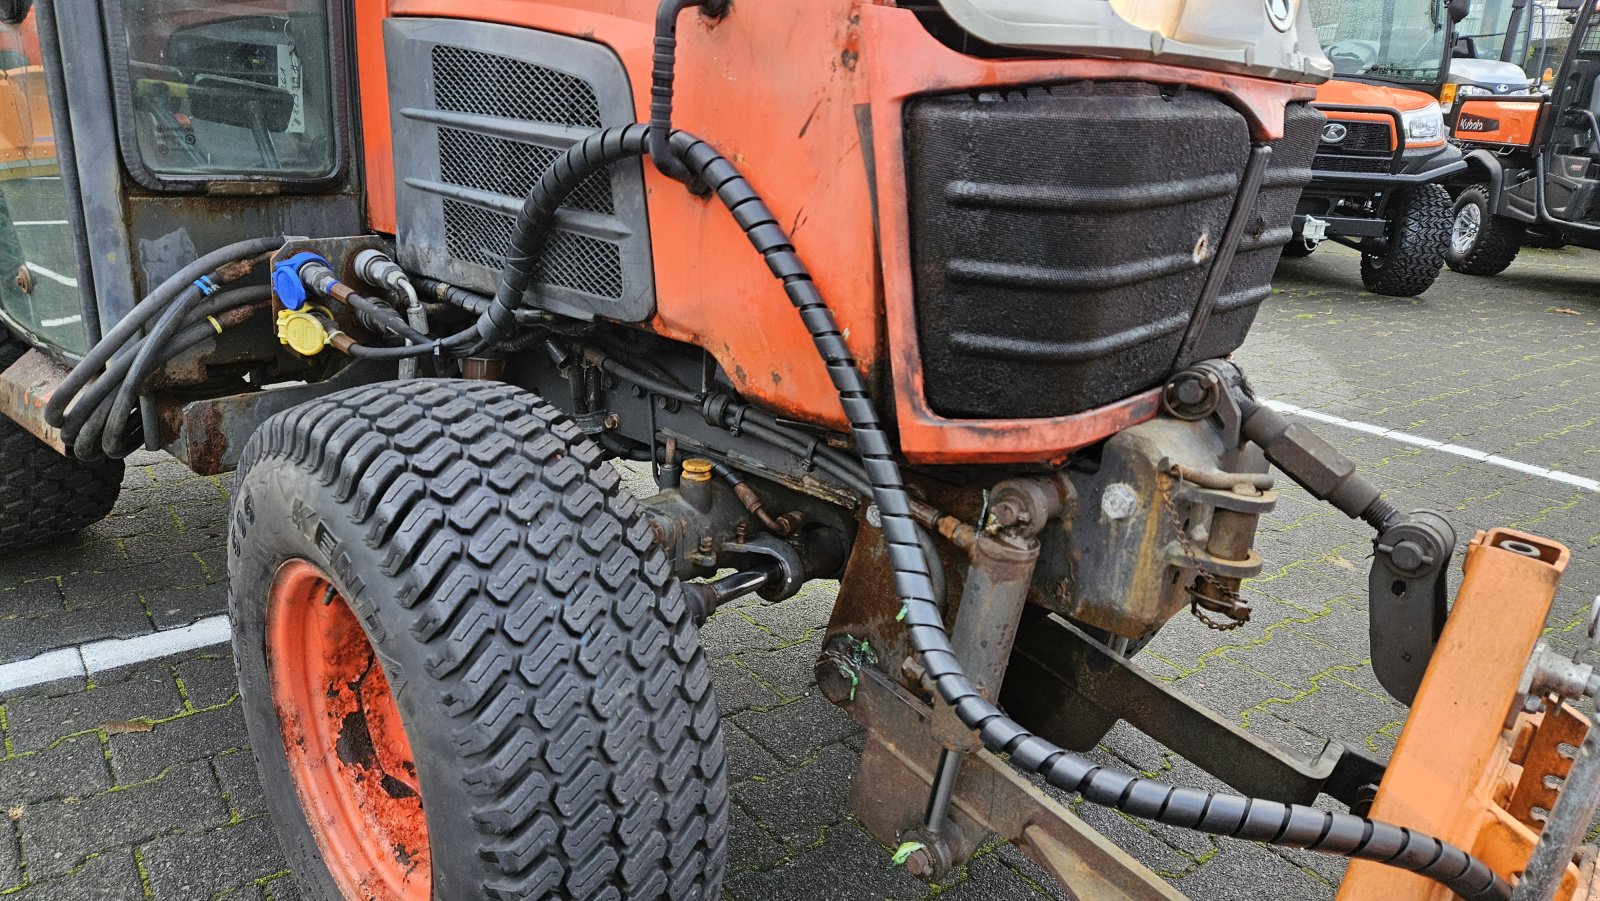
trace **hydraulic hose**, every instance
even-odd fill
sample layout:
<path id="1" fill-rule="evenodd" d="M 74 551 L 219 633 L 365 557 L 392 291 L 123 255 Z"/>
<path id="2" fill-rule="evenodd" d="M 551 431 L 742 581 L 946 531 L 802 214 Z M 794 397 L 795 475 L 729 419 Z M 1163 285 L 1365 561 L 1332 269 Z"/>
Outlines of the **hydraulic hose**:
<path id="1" fill-rule="evenodd" d="M 284 244 L 283 237 L 265 237 L 238 242 L 215 250 L 201 257 L 164 281 L 117 323 L 115 327 L 84 355 L 83 359 L 69 374 L 46 405 L 44 413 L 47 422 L 58 429 L 61 425 L 67 404 L 89 381 L 102 372 L 107 362 L 153 318 L 175 300 L 190 292 L 201 294 L 200 290 L 194 283 L 205 277 L 214 275 L 219 268 L 239 260 L 275 251 Z"/>
<path id="2" fill-rule="evenodd" d="M 184 319 L 210 296 L 217 293 L 222 285 L 233 282 L 249 273 L 258 262 L 264 262 L 267 254 L 259 253 L 236 259 L 217 268 L 195 284 L 193 290 L 181 293 L 162 313 L 136 354 L 132 368 L 115 393 L 109 422 L 117 422 L 117 410 L 133 411 L 138 389 L 161 364 L 159 354 L 182 326 Z M 133 449 L 128 440 L 128 430 L 108 427 L 102 435 L 102 449 L 107 457 L 123 458 Z"/>
<path id="3" fill-rule="evenodd" d="M 719 17 L 727 13 L 729 0 L 662 0 L 658 9 L 654 43 L 650 132 L 647 148 L 653 163 L 662 174 L 689 185 L 695 184 L 680 158 L 670 149 L 675 72 L 677 21 L 683 10 L 698 7 L 708 16 Z"/>
<path id="4" fill-rule="evenodd" d="M 205 320 L 238 307 L 261 303 L 271 299 L 271 288 L 261 285 L 225 291 L 207 300 L 184 318 L 185 329 L 174 338 L 171 349 L 163 352 L 162 363 L 217 333 L 216 327 Z M 126 377 L 142 344 L 142 339 L 136 339 L 128 345 L 129 352 L 114 359 L 104 373 L 80 393 L 65 415 L 60 428 L 65 444 L 73 445 L 86 422 Z"/>
<path id="5" fill-rule="evenodd" d="M 709 187 L 734 217 L 788 294 L 825 364 L 851 428 L 877 507 L 909 638 L 938 692 L 966 726 L 979 732 L 987 749 L 1007 755 L 1022 770 L 1040 774 L 1052 785 L 1138 817 L 1198 831 L 1374 861 L 1417 873 L 1444 885 L 1470 901 L 1508 901 L 1511 889 L 1486 864 L 1456 846 L 1408 829 L 1346 813 L 1174 786 L 1112 770 L 1030 733 L 978 693 L 963 672 L 944 627 L 927 556 L 889 438 L 880 423 L 865 382 L 833 316 L 781 225 L 747 180 L 711 146 L 684 132 L 673 132 L 670 147 L 691 175 Z M 607 128 L 570 147 L 549 167 L 529 193 L 518 216 L 496 296 L 473 330 L 485 341 L 502 338 L 515 327 L 515 312 L 546 242 L 556 209 L 585 178 L 624 158 L 646 151 L 648 128 L 632 125 Z"/>
<path id="6" fill-rule="evenodd" d="M 113 421 L 114 401 L 110 394 L 133 381 L 129 373 L 138 354 L 131 352 L 114 359 L 106 373 L 85 391 L 68 411 L 61 429 L 63 441 L 73 447 L 74 456 L 86 461 L 98 460 L 104 457 L 104 442 L 108 424 Z M 184 326 L 167 344 L 159 349 L 152 371 L 174 358 L 244 320 L 271 297 L 269 286 L 262 285 L 243 288 L 217 295 L 185 317 Z M 136 391 L 142 390 L 144 378 L 132 387 Z M 130 351 L 139 351 L 143 345 L 131 344 Z M 124 409 L 124 418 L 132 411 Z"/>

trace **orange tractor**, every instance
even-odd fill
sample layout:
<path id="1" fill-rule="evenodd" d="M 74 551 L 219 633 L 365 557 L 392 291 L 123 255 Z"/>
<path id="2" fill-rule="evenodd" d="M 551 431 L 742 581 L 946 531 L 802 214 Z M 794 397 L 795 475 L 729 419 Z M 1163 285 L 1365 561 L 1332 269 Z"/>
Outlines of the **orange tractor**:
<path id="1" fill-rule="evenodd" d="M 6 320 L 13 363 L 0 374 L 0 460 L 0 543 L 43 541 L 102 512 L 120 459 L 135 447 L 165 448 L 201 473 L 239 470 L 230 526 L 231 614 L 244 711 L 274 821 L 303 896 L 319 900 L 716 898 L 729 857 L 726 753 L 699 625 L 723 603 L 752 593 L 779 604 L 812 579 L 841 580 L 815 676 L 869 736 L 853 789 L 858 818 L 915 875 L 937 880 L 998 835 L 1017 843 L 1077 899 L 1175 899 L 1175 892 L 1039 786 L 1173 826 L 1352 857 L 1344 898 L 1594 898 L 1593 852 L 1577 847 L 1600 799 L 1600 761 L 1576 703 L 1600 685 L 1590 670 L 1535 645 L 1568 552 L 1536 536 L 1495 529 L 1473 537 L 1453 609 L 1446 583 L 1456 532 L 1441 516 L 1388 501 L 1331 446 L 1262 403 L 1228 355 L 1243 342 L 1284 243 L 1325 122 L 1307 85 L 1328 76 L 1303 4 L 1230 0 L 1196 3 L 815 0 L 802 4 L 669 0 L 110 1 L 36 7 L 75 229 L 84 339 L 78 351 Z M 1253 533 L 1276 499 L 1269 460 L 1318 498 L 1373 527 L 1371 660 L 1381 683 L 1414 711 L 1390 763 L 1332 744 L 1314 759 L 1242 732 L 1139 670 L 1135 649 L 1184 610 L 1222 627 L 1249 619 L 1239 585 L 1262 568 Z M 1242 793 L 1200 791 L 1105 768 L 1083 755 L 1120 719 L 1146 731 Z M 623 490 L 613 459 L 649 467 L 659 490 L 641 500 Z"/>

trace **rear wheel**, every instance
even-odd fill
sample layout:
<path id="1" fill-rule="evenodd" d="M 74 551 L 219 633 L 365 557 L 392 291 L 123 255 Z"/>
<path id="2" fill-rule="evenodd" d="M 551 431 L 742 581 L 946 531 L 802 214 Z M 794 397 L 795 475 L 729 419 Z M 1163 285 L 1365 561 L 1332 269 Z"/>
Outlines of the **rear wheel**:
<path id="1" fill-rule="evenodd" d="M 110 513 L 120 492 L 125 467 L 120 459 L 85 463 L 62 455 L 4 416 L 0 414 L 0 550 L 11 550 L 52 541 L 96 523 Z M 26 352 L 27 348 L 0 325 L 0 370 L 6 369 Z"/>
<path id="2" fill-rule="evenodd" d="M 1524 239 L 1523 225 L 1493 214 L 1490 205 L 1490 188 L 1485 183 L 1466 187 L 1455 200 L 1450 246 L 1446 260 L 1451 269 L 1461 273 L 1477 275 L 1495 275 L 1505 270 L 1517 256 Z"/>
<path id="3" fill-rule="evenodd" d="M 425 901 L 429 899 L 715 899 L 725 866 L 728 804 L 723 747 L 708 666 L 681 592 L 637 505 L 601 452 L 555 410 L 518 388 L 484 382 L 416 381 L 360 388 L 322 398 L 269 420 L 251 440 L 241 465 L 230 536 L 231 613 L 246 721 L 280 839 L 305 896 L 316 901 Z"/>
<path id="4" fill-rule="evenodd" d="M 1365 287 L 1374 293 L 1390 296 L 1411 297 L 1421 294 L 1431 286 L 1443 268 L 1450 237 L 1451 198 L 1443 186 L 1429 184 L 1398 190 L 1390 203 L 1387 246 L 1383 253 L 1364 253 L 1361 262 L 1361 275 Z"/>

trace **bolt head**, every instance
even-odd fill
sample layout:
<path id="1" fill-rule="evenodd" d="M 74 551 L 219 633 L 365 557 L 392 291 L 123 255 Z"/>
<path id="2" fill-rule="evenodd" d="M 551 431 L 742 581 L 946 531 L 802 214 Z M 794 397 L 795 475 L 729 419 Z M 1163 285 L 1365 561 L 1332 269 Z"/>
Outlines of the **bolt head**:
<path id="1" fill-rule="evenodd" d="M 1206 399 L 1207 393 L 1204 387 L 1197 379 L 1186 379 L 1177 383 L 1175 387 L 1175 396 L 1182 403 L 1186 405 L 1196 405 L 1201 403 Z"/>
<path id="2" fill-rule="evenodd" d="M 935 864 L 932 853 L 925 848 L 913 852 L 907 859 L 905 865 L 907 872 L 916 877 L 923 878 L 931 877 L 935 869 Z"/>
<path id="3" fill-rule="evenodd" d="M 1391 561 L 1402 570 L 1410 571 L 1418 569 L 1428 563 L 1428 556 L 1424 548 L 1415 541 L 1411 540 L 1402 540 L 1395 545 L 1391 555 Z"/>

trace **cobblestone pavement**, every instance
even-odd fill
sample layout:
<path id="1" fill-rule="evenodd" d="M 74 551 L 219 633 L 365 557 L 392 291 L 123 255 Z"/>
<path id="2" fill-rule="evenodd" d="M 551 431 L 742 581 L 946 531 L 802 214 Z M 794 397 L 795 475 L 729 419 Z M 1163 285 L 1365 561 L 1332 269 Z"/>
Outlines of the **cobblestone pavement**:
<path id="1" fill-rule="evenodd" d="M 1 702 L 0 893 L 18 901 L 296 899 L 263 808 L 240 716 L 232 667 L 224 645 L 158 663 L 19 692 Z M 1421 300 L 1381 298 L 1361 293 L 1353 253 L 1332 247 L 1285 266 L 1241 359 L 1261 393 L 1296 405 L 1591 477 L 1600 472 L 1600 254 L 1530 250 L 1500 279 L 1473 279 L 1449 273 Z M 847 813 L 848 783 L 861 742 L 861 732 L 817 694 L 809 675 L 832 592 L 822 586 L 778 607 L 743 605 L 720 612 L 705 630 L 727 729 L 735 803 L 729 899 L 1023 899 L 1054 896 L 1044 875 L 1008 846 L 991 847 L 945 885 L 932 890 L 897 870 Z M 1387 754 L 1401 728 L 1405 711 L 1385 698 L 1366 664 L 1364 563 L 1368 539 L 1362 529 L 1291 489 L 1261 530 L 1266 572 L 1248 586 L 1258 612 L 1250 626 L 1222 636 L 1180 616 L 1139 659 L 1144 666 L 1254 731 L 1311 750 L 1328 736 Z M 160 456 L 138 457 L 114 515 L 73 543 L 0 559 L 0 663 L 94 640 L 177 627 L 225 610 L 222 557 L 229 479 L 196 477 Z M 1561 647 L 1600 587 L 1600 494 L 1544 478 L 1326 425 L 1318 430 L 1356 459 L 1404 505 L 1439 507 L 1464 530 L 1506 524 L 1566 541 L 1576 554 L 1549 625 Z M 1085 806 L 1078 812 L 1196 899 L 1327 899 L 1342 869 L 1337 861 L 1149 826 Z M 1099 751 L 1106 759 L 1181 783 L 1212 785 L 1196 768 L 1131 730 L 1118 728 Z"/>

